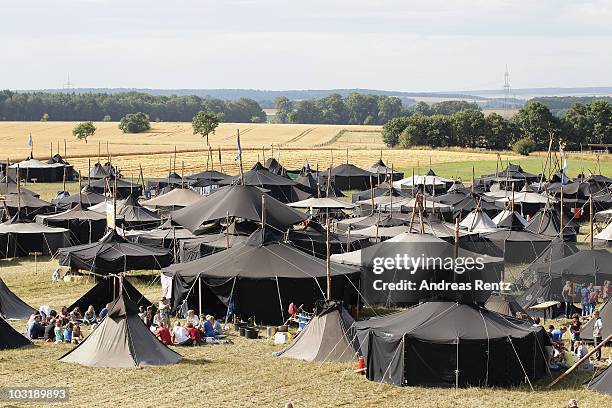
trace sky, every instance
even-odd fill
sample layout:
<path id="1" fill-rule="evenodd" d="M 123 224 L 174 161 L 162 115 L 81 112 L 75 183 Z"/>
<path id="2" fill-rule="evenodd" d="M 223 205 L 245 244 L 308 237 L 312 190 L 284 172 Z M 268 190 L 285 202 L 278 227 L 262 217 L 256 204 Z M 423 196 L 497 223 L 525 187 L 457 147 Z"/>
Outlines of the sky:
<path id="1" fill-rule="evenodd" d="M 507 64 L 512 88 L 602 86 L 612 86 L 612 0 L 216 0 L 30 0 L 3 2 L 0 12 L 0 89 L 61 88 L 69 76 L 75 87 L 182 88 L 318 89 L 363 88 L 405 91 L 449 91 L 502 88 Z"/>

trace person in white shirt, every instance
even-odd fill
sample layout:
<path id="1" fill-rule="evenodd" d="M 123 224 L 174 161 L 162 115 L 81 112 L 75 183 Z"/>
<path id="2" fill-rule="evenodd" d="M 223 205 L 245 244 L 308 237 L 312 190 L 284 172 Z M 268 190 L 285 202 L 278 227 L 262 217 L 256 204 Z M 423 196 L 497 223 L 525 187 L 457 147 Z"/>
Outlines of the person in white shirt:
<path id="1" fill-rule="evenodd" d="M 602 336 L 603 322 L 600 316 L 600 312 L 595 310 L 594 314 L 593 335 L 594 342 L 594 346 L 597 347 L 603 340 Z M 596 357 L 597 361 L 601 361 L 602 352 L 602 348 L 599 348 L 596 353 Z"/>
<path id="2" fill-rule="evenodd" d="M 176 321 L 172 333 L 172 340 L 173 344 L 178 345 L 192 345 L 193 342 L 188 333 L 185 327 L 181 325 L 180 321 Z"/>
<path id="3" fill-rule="evenodd" d="M 187 315 L 187 319 L 186 317 L 187 323 L 193 323 L 191 324 L 195 327 L 198 327 L 200 323 L 198 318 L 195 314 L 194 310 L 188 310 Z"/>

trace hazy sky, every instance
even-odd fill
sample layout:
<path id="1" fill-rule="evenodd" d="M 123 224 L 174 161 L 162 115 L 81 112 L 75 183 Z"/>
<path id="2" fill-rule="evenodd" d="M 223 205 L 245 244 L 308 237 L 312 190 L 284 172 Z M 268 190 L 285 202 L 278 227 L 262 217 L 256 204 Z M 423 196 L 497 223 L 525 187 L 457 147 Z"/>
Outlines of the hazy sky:
<path id="1" fill-rule="evenodd" d="M 508 63 L 512 87 L 611 86 L 612 80 L 612 0 L 601 0 L 225 0 L 30 0 L 26 1 L 4 1 L 0 10 L 0 89 L 60 88 L 69 73 L 76 87 L 223 88 L 290 89 L 370 88 L 412 91 L 479 89 L 497 89 L 502 87 L 504 70 Z"/>

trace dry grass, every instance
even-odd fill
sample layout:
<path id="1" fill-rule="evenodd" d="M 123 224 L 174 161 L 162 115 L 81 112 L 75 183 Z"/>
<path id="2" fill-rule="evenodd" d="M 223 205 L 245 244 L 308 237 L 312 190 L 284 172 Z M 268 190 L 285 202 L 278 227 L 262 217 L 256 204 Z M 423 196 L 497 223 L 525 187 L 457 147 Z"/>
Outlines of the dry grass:
<path id="1" fill-rule="evenodd" d="M 70 386 L 71 405 L 76 407 L 143 406 L 171 406 L 178 400 L 183 405 L 205 404 L 207 398 L 217 407 L 282 407 L 286 401 L 292 401 L 296 407 L 393 407 L 416 406 L 455 407 L 490 407 L 507 406 L 510 401 L 516 406 L 537 407 L 561 407 L 571 398 L 577 398 L 582 406 L 609 406 L 610 397 L 584 390 L 580 385 L 585 379 L 584 375 L 573 376 L 553 391 L 543 390 L 546 380 L 537 385 L 536 392 L 532 392 L 526 387 L 514 389 L 491 389 L 473 388 L 461 390 L 420 388 L 403 388 L 370 382 L 352 372 L 355 364 L 311 363 L 275 358 L 270 354 L 279 348 L 266 339 L 254 340 L 233 337 L 235 344 L 176 349 L 185 357 L 179 365 L 132 370 L 82 367 L 56 361 L 73 346 L 40 343 L 28 348 L 0 352 L 0 387 L 13 386 Z M 88 289 L 92 284 L 61 283 L 55 284 L 50 283 L 50 274 L 57 264 L 54 260 L 40 259 L 35 269 L 34 261 L 30 258 L 17 261 L 0 261 L 0 275 L 15 292 L 29 303 L 36 306 L 45 303 L 57 308 L 69 304 Z M 151 273 L 137 272 L 131 280 L 150 300 L 156 300 L 160 291 L 159 285 L 148 285 Z M 15 326 L 23 330 L 25 322 L 16 322 Z"/>

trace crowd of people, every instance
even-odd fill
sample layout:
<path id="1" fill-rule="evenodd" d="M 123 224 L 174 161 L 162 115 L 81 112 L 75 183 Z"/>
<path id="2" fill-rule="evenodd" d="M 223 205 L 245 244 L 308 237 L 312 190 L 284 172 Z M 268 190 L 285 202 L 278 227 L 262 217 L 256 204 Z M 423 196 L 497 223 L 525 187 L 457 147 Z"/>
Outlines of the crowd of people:
<path id="1" fill-rule="evenodd" d="M 549 350 L 549 354 L 551 367 L 560 369 L 569 368 L 589 353 L 589 350 L 586 343 L 581 340 L 581 335 L 583 323 L 579 314 L 575 313 L 572 317 L 571 323 L 567 326 L 564 325 L 557 327 L 553 325 L 548 325 L 547 332 L 552 342 L 552 346 Z M 596 309 L 593 313 L 593 330 L 592 334 L 594 341 L 594 347 L 596 347 L 603 341 L 602 337 L 603 321 L 600 316 L 600 312 Z M 602 354 L 602 350 L 600 347 L 595 353 L 595 359 L 601 362 Z M 592 364 L 588 360 L 583 363 L 583 369 L 593 369 Z"/>
<path id="2" fill-rule="evenodd" d="M 96 316 L 91 305 L 83 316 L 79 307 L 75 307 L 70 313 L 66 307 L 62 307 L 59 312 L 45 305 L 31 315 L 27 323 L 26 336 L 31 339 L 42 339 L 46 342 L 79 344 L 83 339 L 83 334 L 81 325 L 93 325 L 103 318 L 103 316 Z"/>
<path id="3" fill-rule="evenodd" d="M 612 282 L 607 280 L 600 286 L 595 286 L 592 282 L 580 287 L 568 280 L 562 290 L 562 297 L 565 303 L 565 316 L 570 319 L 573 314 L 574 308 L 573 304 L 575 299 L 580 298 L 581 310 L 581 315 L 584 317 L 592 315 L 596 308 L 599 302 L 604 302 L 612 296 Z"/>

